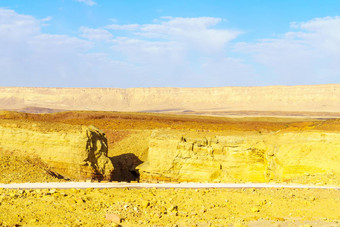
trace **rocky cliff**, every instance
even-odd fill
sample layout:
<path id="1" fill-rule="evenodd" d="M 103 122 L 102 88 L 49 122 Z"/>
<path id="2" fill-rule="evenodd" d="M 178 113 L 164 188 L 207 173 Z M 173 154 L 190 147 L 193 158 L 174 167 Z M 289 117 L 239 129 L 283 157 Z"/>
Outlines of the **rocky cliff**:
<path id="1" fill-rule="evenodd" d="M 104 133 L 92 126 L 70 126 L 61 124 L 43 123 L 28 123 L 17 121 L 13 121 L 1 120 L 0 129 L 0 147 L 6 150 L 13 150 L 37 157 L 47 164 L 53 171 L 65 177 L 73 180 L 96 179 L 100 179 L 110 180 L 113 169 L 113 165 L 107 155 L 108 150 L 107 145 L 107 141 Z"/>
<path id="2" fill-rule="evenodd" d="M 340 84 L 335 84 L 331 85 L 295 86 L 244 87 L 193 88 L 130 88 L 126 89 L 110 88 L 43 88 L 9 87 L 0 87 L 0 109 L 8 109 L 37 108 L 69 110 L 94 110 L 117 111 L 182 111 L 186 110 L 197 111 L 238 111 L 242 110 L 253 111 L 299 111 L 322 112 L 340 112 Z"/>
<path id="3" fill-rule="evenodd" d="M 289 132 L 283 133 L 242 135 L 217 136 L 210 139 L 204 138 L 180 137 L 169 134 L 165 134 L 154 132 L 150 141 L 147 161 L 138 167 L 141 181 L 168 181 L 221 182 L 280 182 L 336 184 L 340 184 L 340 133 L 304 132 Z"/>

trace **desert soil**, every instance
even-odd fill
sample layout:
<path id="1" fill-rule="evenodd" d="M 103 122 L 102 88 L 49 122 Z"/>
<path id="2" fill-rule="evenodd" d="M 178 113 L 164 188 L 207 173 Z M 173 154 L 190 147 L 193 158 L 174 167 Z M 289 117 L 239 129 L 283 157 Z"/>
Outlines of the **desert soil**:
<path id="1" fill-rule="evenodd" d="M 10 183 L 31 182 L 64 182 L 65 180 L 58 178 L 57 175 L 50 171 L 49 168 L 36 157 L 33 157 L 20 155 L 16 152 L 3 151 L 0 147 L 0 182 L 6 184 Z"/>
<path id="2" fill-rule="evenodd" d="M 83 190 L 73 189 L 64 190 L 60 189 L 46 189 L 24 190 L 4 189 L 0 190 L 0 225 L 5 226 L 34 225 L 65 226 L 110 226 L 114 225 L 131 226 L 280 226 L 340 226 L 340 213 L 340 191 L 323 189 L 207 189 L 87 189 Z"/>

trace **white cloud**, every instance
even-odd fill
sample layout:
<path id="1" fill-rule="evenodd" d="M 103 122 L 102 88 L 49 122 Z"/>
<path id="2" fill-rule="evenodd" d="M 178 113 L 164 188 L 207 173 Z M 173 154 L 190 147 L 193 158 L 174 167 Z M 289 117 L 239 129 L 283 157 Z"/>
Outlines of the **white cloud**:
<path id="1" fill-rule="evenodd" d="M 43 21 L 28 15 L 19 14 L 12 10 L 0 8 L 0 69 L 1 67 L 0 82 L 1 86 L 41 86 L 64 87 L 127 87 L 146 86 L 150 82 L 144 78 L 152 70 L 118 59 L 113 59 L 109 53 L 99 53 L 95 51 L 96 42 L 86 41 L 73 36 L 63 35 L 47 34 L 42 31 Z M 98 30 L 93 28 L 94 33 Z"/>
<path id="2" fill-rule="evenodd" d="M 170 84 L 181 78 L 185 79 L 183 72 L 189 70 L 190 65 L 186 56 L 186 48 L 175 42 L 148 41 L 144 40 L 120 37 L 120 38 L 115 39 L 112 51 L 122 53 L 126 58 L 126 62 L 136 66 L 140 69 L 138 73 L 141 77 L 146 76 L 142 80 L 151 85 L 144 85 L 149 86 L 166 86 L 163 84 Z"/>
<path id="3" fill-rule="evenodd" d="M 236 38 L 240 32 L 226 29 L 213 29 L 212 27 L 223 21 L 219 18 L 202 17 L 200 18 L 180 18 L 164 17 L 159 20 L 155 20 L 154 24 L 138 24 L 117 25 L 117 24 L 106 26 L 106 28 L 124 30 L 131 33 L 126 37 L 117 37 L 113 42 L 112 50 L 123 54 L 128 62 L 138 65 L 143 67 L 144 74 L 156 80 L 158 75 L 162 75 L 161 79 L 164 84 L 178 84 L 175 86 L 194 86 L 194 84 L 201 84 L 198 86 L 217 86 L 219 80 L 224 81 L 225 74 L 214 69 L 214 75 L 217 78 L 213 80 L 207 78 L 212 76 L 208 69 L 217 65 L 209 64 L 204 65 L 204 61 L 210 61 L 215 55 L 219 56 L 224 55 L 227 47 L 231 40 Z M 203 70 L 208 74 L 203 75 Z M 228 68 L 231 64 L 224 66 Z"/>
<path id="4" fill-rule="evenodd" d="M 179 45 L 178 43 L 172 42 L 148 41 L 137 39 L 126 38 L 120 37 L 115 40 L 114 43 L 115 44 L 112 48 L 113 50 L 118 51 L 125 54 L 128 58 L 131 61 L 139 63 L 153 63 L 161 61 L 165 63 L 168 62 L 168 63 L 176 61 L 182 61 L 186 51 L 184 46 Z"/>
<path id="5" fill-rule="evenodd" d="M 162 18 L 154 24 L 148 24 L 116 25 L 111 27 L 113 33 L 120 29 L 125 30 L 126 37 L 115 36 L 105 29 L 101 28 L 89 28 L 84 26 L 80 28 L 80 36 L 90 40 L 86 41 L 78 38 L 65 35 L 50 35 L 42 32 L 43 21 L 27 15 L 22 15 L 10 10 L 1 10 L 0 15 L 0 65 L 2 72 L 2 85 L 13 84 L 20 86 L 106 86 L 119 87 L 158 86 L 223 86 L 228 85 L 230 74 L 235 73 L 244 64 L 229 58 L 225 59 L 224 54 L 229 43 L 235 35 L 233 31 L 211 28 L 219 23 L 222 19 L 214 18 Z M 110 46 L 105 53 L 100 53 L 94 51 L 98 44 L 102 50 Z M 194 34 L 203 34 L 196 38 Z M 150 33 L 154 37 L 149 39 Z M 216 43 L 214 39 L 221 40 Z M 245 75 L 248 70 L 244 70 Z"/>
<path id="6" fill-rule="evenodd" d="M 127 30 L 129 31 L 136 30 L 140 27 L 139 26 L 138 24 L 132 24 L 122 25 L 116 24 L 113 24 L 105 26 L 105 28 L 115 30 Z"/>
<path id="7" fill-rule="evenodd" d="M 92 45 L 91 43 L 77 38 L 64 35 L 54 35 L 43 33 L 41 30 L 42 22 L 31 16 L 19 14 L 12 10 L 4 9 L 0 9 L 0 66 L 1 70 L 0 83 L 4 86 L 74 86 L 83 84 L 83 78 L 91 76 L 89 68 L 87 66 L 88 59 L 84 57 Z"/>
<path id="8" fill-rule="evenodd" d="M 47 17 L 42 19 L 41 21 L 45 22 L 53 20 L 52 19 L 52 17 L 50 16 Z"/>
<path id="9" fill-rule="evenodd" d="M 40 21 L 31 16 L 18 14 L 15 11 L 6 9 L 0 8 L 0 33 L 4 35 L 0 35 L 0 41 L 1 39 L 3 43 L 6 39 L 8 41 L 12 40 L 13 41 L 20 38 L 22 35 L 31 36 L 39 33 L 40 31 Z"/>
<path id="10" fill-rule="evenodd" d="M 112 24 L 104 27 L 108 29 L 118 30 L 135 31 L 134 35 L 137 35 L 142 40 L 146 38 L 151 39 L 160 39 L 164 41 L 178 42 L 185 45 L 190 48 L 200 51 L 209 52 L 216 52 L 223 51 L 227 44 L 242 33 L 239 31 L 224 29 L 216 29 L 210 28 L 218 24 L 223 20 L 220 18 L 207 17 L 189 18 L 183 18 L 179 17 L 175 18 L 171 17 L 163 17 L 155 21 L 155 24 L 125 24 L 127 25 Z"/>
<path id="11" fill-rule="evenodd" d="M 104 29 L 95 29 L 82 26 L 81 28 L 80 26 L 80 31 L 82 32 L 81 36 L 90 40 L 104 41 L 108 41 L 112 39 L 113 37 L 113 35 L 108 31 Z"/>
<path id="12" fill-rule="evenodd" d="M 201 51 L 208 52 L 217 52 L 222 51 L 229 42 L 242 33 L 239 31 L 224 29 L 214 29 L 210 27 L 215 26 L 223 20 L 220 18 L 207 17 L 189 18 L 182 18 L 162 17 L 159 23 L 142 25 L 138 34 L 145 37 L 152 38 L 158 38 L 162 39 L 175 41 L 183 43 L 187 46 L 194 49 Z"/>
<path id="13" fill-rule="evenodd" d="M 93 6 L 97 4 L 95 1 L 91 0 L 77 0 L 75 1 L 80 2 L 90 6 Z"/>
<path id="14" fill-rule="evenodd" d="M 340 72 L 340 17 L 326 17 L 324 18 L 318 18 L 305 22 L 299 23 L 295 22 L 291 24 L 292 31 L 290 31 L 278 38 L 272 39 L 265 39 L 252 43 L 240 43 L 236 46 L 235 50 L 252 55 L 255 61 L 263 66 L 267 69 L 267 76 L 265 79 L 284 84 L 304 84 L 329 83 L 334 83 L 339 82 Z"/>
<path id="15" fill-rule="evenodd" d="M 209 86 L 290 84 L 329 83 L 339 83 L 340 73 L 340 17 L 332 17 L 318 18 L 300 23 L 292 23 L 290 30 L 278 37 L 264 39 L 253 42 L 236 43 L 240 31 L 218 28 L 223 20 L 219 18 L 206 17 L 192 18 L 180 18 L 166 17 L 160 18 L 149 24 L 129 24 L 125 25 L 113 24 L 100 28 L 91 28 L 84 26 L 79 28 L 79 36 L 86 40 L 74 36 L 43 33 L 42 27 L 51 18 L 37 19 L 29 15 L 20 14 L 12 10 L 0 8 L 0 66 L 1 70 L 0 81 L 1 86 L 71 86 L 104 87 L 177 86 L 200 87 Z"/>
<path id="16" fill-rule="evenodd" d="M 300 23 L 297 27 L 307 32 L 297 32 L 296 37 L 304 40 L 308 44 L 317 49 L 324 51 L 328 53 L 334 53 L 338 54 L 340 49 L 340 17 L 327 17 L 323 18 L 317 18 L 307 22 Z"/>

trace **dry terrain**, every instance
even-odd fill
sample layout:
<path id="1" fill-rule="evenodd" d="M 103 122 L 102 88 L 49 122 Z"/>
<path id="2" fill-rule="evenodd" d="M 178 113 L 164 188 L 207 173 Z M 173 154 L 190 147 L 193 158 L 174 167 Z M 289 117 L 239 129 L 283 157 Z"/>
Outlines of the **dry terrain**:
<path id="1" fill-rule="evenodd" d="M 117 181 L 195 181 L 196 176 L 200 181 L 229 182 L 276 182 L 340 186 L 339 164 L 340 160 L 340 120 L 330 119 L 275 117 L 255 117 L 235 118 L 149 113 L 71 111 L 48 114 L 34 114 L 2 111 L 0 115 L 0 126 L 5 127 L 4 133 L 15 130 L 23 129 L 41 133 L 56 133 L 59 129 L 65 144 L 69 146 L 68 134 L 76 135 L 69 138 L 79 138 L 72 130 L 93 125 L 106 135 L 108 148 L 107 155 L 110 159 L 114 168 L 111 179 Z M 340 195 L 337 189 L 285 189 L 280 189 L 96 189 L 80 190 L 74 189 L 0 190 L 0 225 L 5 226 L 25 225 L 82 226 L 98 226 L 118 224 L 125 226 L 287 226 L 339 226 Z M 13 145 L 10 150 L 5 141 L 0 142 L 1 152 L 0 183 L 68 181 L 41 156 L 25 152 L 17 134 L 13 133 L 6 141 Z M 43 144 L 42 149 L 46 152 L 52 142 L 39 140 Z M 160 170 L 149 164 L 153 160 L 160 163 Z M 173 167 L 166 171 L 168 161 L 172 161 Z M 79 140 L 79 147 L 87 145 Z M 143 171 L 144 175 L 138 175 L 138 171 Z M 167 142 L 170 146 L 165 150 Z M 198 168 L 191 172 L 192 168 Z"/>
<path id="2" fill-rule="evenodd" d="M 258 115 L 271 113 L 275 115 L 279 114 L 296 116 L 295 113 L 302 113 L 305 115 L 314 115 L 319 112 L 321 117 L 326 115 L 339 117 L 340 109 L 340 84 L 331 84 L 327 85 L 295 86 L 240 87 L 193 88 L 130 88 L 126 89 L 112 88 L 51 88 L 17 87 L 0 87 L 0 109 L 13 110 L 20 110 L 28 112 L 41 112 L 48 113 L 56 111 L 69 110 L 94 110 L 117 111 L 170 112 L 183 113 L 200 113 L 218 115 L 225 115 L 232 114 L 236 112 L 248 115 L 251 113 Z"/>
<path id="3" fill-rule="evenodd" d="M 80 190 L 74 189 L 64 190 L 60 189 L 12 190 L 2 189 L 0 193 L 0 225 L 5 226 L 25 225 L 30 226 L 48 225 L 53 226 L 111 226 L 115 223 L 125 226 L 339 226 L 340 190 L 277 189 L 153 189 L 92 189 Z"/>

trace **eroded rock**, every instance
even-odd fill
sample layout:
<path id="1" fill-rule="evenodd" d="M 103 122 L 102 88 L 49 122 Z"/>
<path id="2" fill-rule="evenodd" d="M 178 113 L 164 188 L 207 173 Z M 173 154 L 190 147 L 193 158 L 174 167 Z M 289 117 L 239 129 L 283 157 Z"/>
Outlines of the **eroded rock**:
<path id="1" fill-rule="evenodd" d="M 227 136 L 216 136 L 209 139 L 202 137 L 181 137 L 175 134 L 154 131 L 150 140 L 147 161 L 138 167 L 141 181 L 176 181 L 183 182 L 187 181 L 198 182 L 281 182 L 304 183 L 339 184 L 340 180 L 340 169 L 338 164 L 340 160 L 340 133 L 302 132 L 291 132 L 263 134 L 250 134 L 246 136 L 231 135 Z"/>
<path id="2" fill-rule="evenodd" d="M 6 150 L 14 150 L 22 153 L 26 155 L 37 156 L 51 168 L 50 169 L 66 178 L 74 180 L 96 179 L 101 180 L 110 180 L 113 167 L 111 161 L 107 156 L 108 149 L 105 134 L 93 126 L 72 126 L 61 124 L 40 123 L 30 124 L 22 122 L 1 121 L 0 130 L 0 147 Z"/>
<path id="3" fill-rule="evenodd" d="M 159 134 L 155 132 L 150 141 L 147 161 L 138 167 L 141 181 L 150 181 L 154 180 L 161 181 L 173 181 L 220 182 L 234 181 L 241 178 L 245 181 L 250 181 L 255 179 L 258 181 L 265 181 L 265 177 L 264 173 L 266 167 L 264 153 L 266 152 L 260 147 L 255 147 L 251 150 L 248 149 L 247 145 L 242 143 L 244 141 L 229 137 L 216 137 L 211 139 L 203 138 L 199 139 L 187 138 L 179 138 L 175 136 Z"/>

